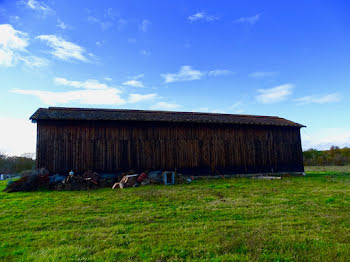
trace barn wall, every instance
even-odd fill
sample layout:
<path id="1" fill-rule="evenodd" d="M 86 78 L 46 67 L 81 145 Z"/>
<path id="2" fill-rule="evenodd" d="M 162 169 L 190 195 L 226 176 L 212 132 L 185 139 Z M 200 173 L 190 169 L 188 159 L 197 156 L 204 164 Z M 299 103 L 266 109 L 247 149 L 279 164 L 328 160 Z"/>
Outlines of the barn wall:
<path id="1" fill-rule="evenodd" d="M 242 173 L 269 172 L 300 172 L 304 171 L 300 137 L 300 129 L 296 127 L 281 127 L 247 126 L 208 124 L 185 124 L 121 122 L 75 121 L 38 121 L 37 151 L 37 167 L 45 167 L 51 172 L 67 172 L 72 169 L 78 172 L 82 172 L 88 169 L 106 172 L 134 169 L 140 170 L 147 169 L 177 169 L 183 172 L 192 172 L 203 173 L 211 171 L 213 167 L 223 172 Z"/>

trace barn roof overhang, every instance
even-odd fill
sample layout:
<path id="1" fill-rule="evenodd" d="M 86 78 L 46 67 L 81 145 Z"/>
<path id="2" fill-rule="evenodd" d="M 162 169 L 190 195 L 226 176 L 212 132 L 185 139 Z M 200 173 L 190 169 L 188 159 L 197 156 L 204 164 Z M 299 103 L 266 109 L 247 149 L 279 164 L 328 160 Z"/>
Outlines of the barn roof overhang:
<path id="1" fill-rule="evenodd" d="M 34 122 L 42 120 L 51 120 L 92 121 L 124 121 L 147 122 L 161 122 L 184 123 L 201 123 L 224 124 L 252 125 L 298 127 L 298 128 L 305 127 L 304 125 L 290 121 L 286 119 L 275 116 L 244 115 L 234 114 L 203 113 L 195 112 L 156 111 L 146 110 L 107 109 L 83 108 L 48 107 L 50 108 L 40 108 L 29 118 Z"/>

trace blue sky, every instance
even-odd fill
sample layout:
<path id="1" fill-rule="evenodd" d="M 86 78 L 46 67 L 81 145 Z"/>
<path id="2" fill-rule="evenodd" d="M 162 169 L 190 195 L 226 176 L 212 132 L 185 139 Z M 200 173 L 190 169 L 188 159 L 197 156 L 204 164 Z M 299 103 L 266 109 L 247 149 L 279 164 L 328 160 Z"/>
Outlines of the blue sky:
<path id="1" fill-rule="evenodd" d="M 53 1 L 26 0 L 12 1 L 0 0 L 0 122 L 0 151 L 10 154 L 35 152 L 35 125 L 27 119 L 39 107 L 58 106 L 141 109 L 213 112 L 280 116 L 308 126 L 302 130 L 303 148 L 327 148 L 331 145 L 350 146 L 349 100 L 350 72 L 350 3 L 346 1 L 257 1 L 102 1 Z"/>

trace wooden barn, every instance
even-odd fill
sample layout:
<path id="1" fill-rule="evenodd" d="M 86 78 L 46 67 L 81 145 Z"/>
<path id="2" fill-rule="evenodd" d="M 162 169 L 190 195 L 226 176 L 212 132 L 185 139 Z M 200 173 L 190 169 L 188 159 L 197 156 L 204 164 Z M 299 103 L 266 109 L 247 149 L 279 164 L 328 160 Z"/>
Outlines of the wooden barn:
<path id="1" fill-rule="evenodd" d="M 231 174 L 267 173 L 276 172 L 304 172 L 300 133 L 301 125 L 279 117 L 206 113 L 128 110 L 69 108 L 50 107 L 38 109 L 31 117 L 32 121 L 37 123 L 37 136 L 36 163 L 37 167 L 45 167 L 52 173 L 66 173 L 71 170 L 82 172 L 90 169 L 100 172 L 113 172 L 133 169 L 138 170 L 177 170 L 182 173 L 205 174 L 216 172 Z"/>

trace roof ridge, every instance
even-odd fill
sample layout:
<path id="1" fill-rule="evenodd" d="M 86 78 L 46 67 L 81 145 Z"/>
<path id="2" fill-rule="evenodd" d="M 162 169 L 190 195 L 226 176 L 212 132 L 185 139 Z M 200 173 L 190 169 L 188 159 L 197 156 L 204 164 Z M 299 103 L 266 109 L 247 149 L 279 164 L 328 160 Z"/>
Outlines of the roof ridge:
<path id="1" fill-rule="evenodd" d="M 276 116 L 253 115 L 238 114 L 218 113 L 204 112 L 200 112 L 174 111 L 152 110 L 130 109 L 119 109 L 97 108 L 80 108 L 58 107 L 49 107 L 48 109 L 50 110 L 60 110 L 81 111 L 96 111 L 117 112 L 132 112 L 153 113 L 157 113 L 170 114 L 177 113 L 175 114 L 194 115 L 213 115 L 213 116 L 217 115 L 219 116 L 224 115 L 228 116 L 245 117 L 265 118 L 286 119 Z M 41 109 L 48 110 L 46 109 L 48 108 L 39 108 Z"/>
<path id="2" fill-rule="evenodd" d="M 216 113 L 202 112 L 165 111 L 128 109 L 80 108 L 56 107 L 51 107 L 47 108 L 40 108 L 29 118 L 34 121 L 39 120 L 63 120 L 92 121 L 96 120 L 101 121 L 131 121 L 154 122 L 192 123 L 232 124 L 243 125 L 283 126 L 298 127 L 304 127 L 304 126 L 286 119 L 275 116 L 247 115 L 237 114 Z"/>

